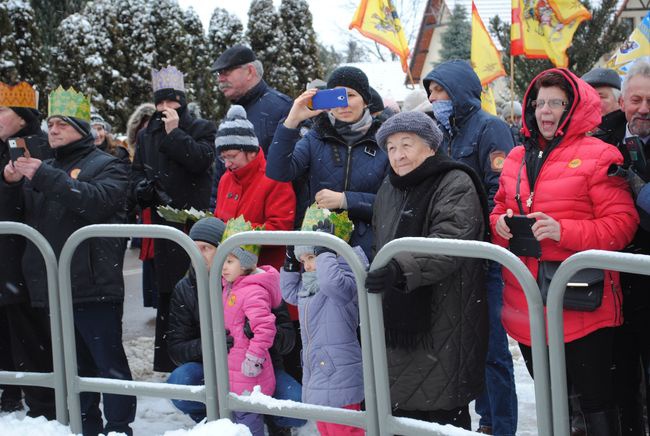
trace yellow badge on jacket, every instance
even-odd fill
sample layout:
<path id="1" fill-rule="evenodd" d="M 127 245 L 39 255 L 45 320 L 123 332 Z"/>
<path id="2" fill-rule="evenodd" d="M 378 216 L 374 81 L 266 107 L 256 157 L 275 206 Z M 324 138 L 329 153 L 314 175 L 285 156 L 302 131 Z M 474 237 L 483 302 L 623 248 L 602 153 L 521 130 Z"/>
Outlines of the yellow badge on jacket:
<path id="1" fill-rule="evenodd" d="M 580 159 L 573 159 L 568 163 L 568 167 L 574 169 L 580 166 L 582 162 Z"/>
<path id="2" fill-rule="evenodd" d="M 71 178 L 76 180 L 78 177 L 81 171 L 81 169 L 79 168 L 75 168 L 71 170 L 70 175 Z"/>
<path id="3" fill-rule="evenodd" d="M 494 151 L 489 154 L 491 166 L 492 171 L 501 172 L 503 168 L 504 162 L 507 154 L 503 151 Z"/>
<path id="4" fill-rule="evenodd" d="M 235 305 L 236 301 L 236 295 L 232 294 L 228 297 L 227 301 L 227 305 L 231 307 Z"/>

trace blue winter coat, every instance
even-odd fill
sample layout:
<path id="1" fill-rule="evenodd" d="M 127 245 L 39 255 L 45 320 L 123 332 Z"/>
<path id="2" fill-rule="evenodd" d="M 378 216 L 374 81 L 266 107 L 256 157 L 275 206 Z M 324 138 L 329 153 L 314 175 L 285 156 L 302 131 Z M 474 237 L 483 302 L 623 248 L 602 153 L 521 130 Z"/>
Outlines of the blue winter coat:
<path id="1" fill-rule="evenodd" d="M 281 270 L 280 283 L 284 301 L 298 306 L 303 348 L 301 357 L 303 370 L 302 400 L 306 403 L 336 407 L 360 403 L 364 398 L 361 349 L 357 336 L 357 329 L 359 322 L 357 291 L 354 275 L 349 266 L 340 256 L 328 252 L 319 255 L 316 260 L 317 276 L 320 289 L 317 293 L 308 297 L 300 297 L 296 294 L 302 287 L 301 273 Z M 369 262 L 360 247 L 353 248 L 366 267 Z"/>
<path id="2" fill-rule="evenodd" d="M 450 119 L 452 132 L 445 135 L 445 140 L 441 146 L 448 155 L 471 166 L 477 173 L 483 182 L 488 198 L 489 210 L 494 206 L 493 198 L 498 189 L 498 181 L 505 158 L 514 146 L 514 139 L 508 125 L 502 120 L 482 110 L 480 97 L 482 90 L 481 83 L 468 62 L 459 60 L 444 63 L 438 66 L 426 76 L 422 83 L 429 94 L 429 85 L 433 81 L 442 86 L 453 102 L 454 114 Z"/>
<path id="3" fill-rule="evenodd" d="M 641 220 L 641 225 L 645 230 L 650 231 L 650 182 L 642 188 L 637 197 L 636 201 L 637 209 L 639 213 Z"/>
<path id="4" fill-rule="evenodd" d="M 306 174 L 308 178 L 309 204 L 314 203 L 316 193 L 323 189 L 328 189 L 345 194 L 349 216 L 354 224 L 354 230 L 350 242 L 351 246 L 360 245 L 369 259 L 373 239 L 371 226 L 372 210 L 376 194 L 388 170 L 389 164 L 387 155 L 378 145 L 375 140 L 375 133 L 381 124 L 375 121 L 363 138 L 349 147 L 333 127 L 326 114 L 321 114 L 316 119 L 313 128 L 300 140 L 300 129 L 289 129 L 279 123 L 267 157 L 266 173 L 269 178 L 280 181 L 292 181 Z M 297 214 L 303 214 L 300 209 Z"/>

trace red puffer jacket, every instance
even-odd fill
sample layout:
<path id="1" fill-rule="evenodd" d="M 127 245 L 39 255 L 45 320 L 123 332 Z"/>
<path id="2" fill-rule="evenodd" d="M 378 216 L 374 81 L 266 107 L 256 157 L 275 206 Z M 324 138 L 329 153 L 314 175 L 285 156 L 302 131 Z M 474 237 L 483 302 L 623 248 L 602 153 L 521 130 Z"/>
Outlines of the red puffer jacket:
<path id="1" fill-rule="evenodd" d="M 495 234 L 495 223 L 510 208 L 518 215 L 519 208 L 515 198 L 518 174 L 521 178 L 520 193 L 525 213 L 542 212 L 560 222 L 561 236 L 559 243 L 549 239 L 541 241 L 542 253 L 541 260 L 561 261 L 577 252 L 590 249 L 621 250 L 633 239 L 639 220 L 625 179 L 606 175 L 610 164 L 623 164 L 623 158 L 616 148 L 597 139 L 586 136 L 586 132 L 593 130 L 601 120 L 600 99 L 594 89 L 565 69 L 552 69 L 564 76 L 572 86 L 574 96 L 566 117 L 561 121 L 555 136 L 562 136 L 557 145 L 551 149 L 538 174 L 531 207 L 526 204 L 531 192 L 526 165 L 522 164 L 525 153 L 524 145 L 514 148 L 505 161 L 500 179 L 500 186 L 495 198 L 495 207 L 490 217 L 494 243 L 508 248 L 508 241 Z M 606 271 L 604 291 L 601 307 L 592 312 L 564 311 L 565 342 L 573 341 L 601 328 L 620 325 L 622 321 L 621 306 L 622 296 L 617 272 Z M 531 345 L 528 309 L 524 293 L 513 275 L 504 267 L 503 274 L 505 282 L 502 319 L 508 334 L 518 341 L 527 345 Z M 535 99 L 537 94 L 533 86 L 541 74 L 531 82 L 524 98 L 525 115 L 523 122 L 523 131 L 527 141 L 537 136 L 537 126 L 530 101 Z M 535 278 L 538 272 L 538 258 L 521 257 Z"/>

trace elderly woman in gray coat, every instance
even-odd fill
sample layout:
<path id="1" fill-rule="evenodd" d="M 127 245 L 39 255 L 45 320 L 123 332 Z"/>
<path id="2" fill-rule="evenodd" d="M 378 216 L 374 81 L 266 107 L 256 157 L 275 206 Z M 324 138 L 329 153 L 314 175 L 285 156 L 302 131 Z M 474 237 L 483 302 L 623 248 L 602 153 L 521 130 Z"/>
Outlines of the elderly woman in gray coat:
<path id="1" fill-rule="evenodd" d="M 365 283 L 369 293 L 382 293 L 389 369 L 389 381 L 394 415 L 458 426 L 469 430 L 471 423 L 467 405 L 482 392 L 488 329 L 484 261 L 476 259 L 402 252 L 385 266 L 369 272 Z M 437 152 L 443 135 L 430 118 L 420 112 L 405 112 L 394 116 L 384 123 L 376 135 L 378 144 L 388 153 L 391 170 L 379 190 L 374 205 L 372 223 L 377 251 L 393 239 L 411 237 L 480 240 L 486 239 L 487 203 L 481 181 L 471 168 Z"/>

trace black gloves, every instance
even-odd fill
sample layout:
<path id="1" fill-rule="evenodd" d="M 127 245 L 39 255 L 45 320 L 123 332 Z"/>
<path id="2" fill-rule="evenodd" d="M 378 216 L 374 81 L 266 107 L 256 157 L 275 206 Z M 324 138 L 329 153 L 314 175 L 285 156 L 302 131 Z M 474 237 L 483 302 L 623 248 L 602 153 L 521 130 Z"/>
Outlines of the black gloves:
<path id="1" fill-rule="evenodd" d="M 328 233 L 334 235 L 334 226 L 329 219 L 327 219 L 318 222 L 316 225 L 313 225 L 312 230 L 317 232 L 321 232 Z M 314 246 L 314 254 L 317 256 L 323 253 L 328 252 L 336 254 L 336 252 L 330 248 L 319 246 Z"/>
<path id="2" fill-rule="evenodd" d="M 381 293 L 390 288 L 404 282 L 404 275 L 398 263 L 395 259 L 391 259 L 385 266 L 368 272 L 365 283 L 365 285 L 369 293 Z"/>
<path id="3" fill-rule="evenodd" d="M 153 202 L 155 193 L 153 184 L 149 179 L 144 179 L 137 183 L 134 189 L 134 192 L 137 203 L 143 208 L 151 206 Z"/>
<path id="4" fill-rule="evenodd" d="M 285 260 L 283 265 L 283 269 L 288 272 L 300 272 L 301 268 L 301 264 L 298 259 L 296 259 L 294 251 L 295 247 L 293 246 L 287 246 L 285 253 Z"/>
<path id="5" fill-rule="evenodd" d="M 226 337 L 227 351 L 229 352 L 234 345 L 234 337 L 230 335 L 230 333 L 229 329 L 225 329 Z"/>

